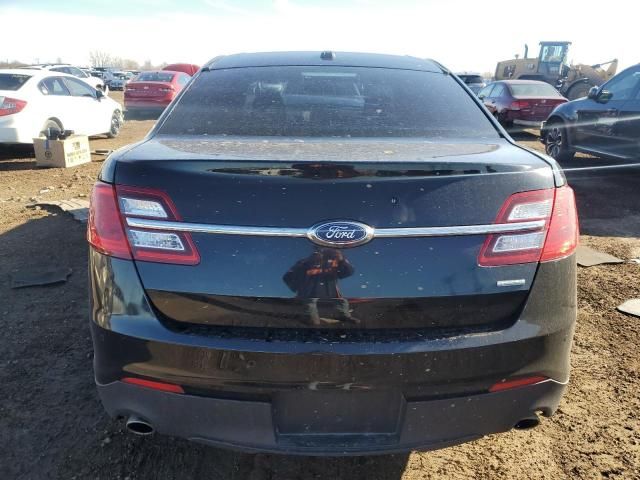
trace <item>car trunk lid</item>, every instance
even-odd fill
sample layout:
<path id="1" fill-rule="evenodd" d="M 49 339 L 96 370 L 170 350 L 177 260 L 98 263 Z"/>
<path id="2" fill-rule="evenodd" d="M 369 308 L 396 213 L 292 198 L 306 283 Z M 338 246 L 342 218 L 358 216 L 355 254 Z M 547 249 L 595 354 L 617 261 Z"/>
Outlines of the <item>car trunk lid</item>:
<path id="1" fill-rule="evenodd" d="M 147 82 L 130 82 L 126 85 L 125 94 L 127 98 L 139 98 L 160 97 L 164 97 L 170 92 L 174 90 L 173 86 L 169 83 L 165 82 L 154 82 L 151 81 Z"/>
<path id="2" fill-rule="evenodd" d="M 566 99 L 562 98 L 532 97 L 534 96 L 514 96 L 514 101 L 511 106 L 515 110 L 519 110 L 523 116 L 530 120 L 541 121 L 546 120 L 555 107 L 567 101 Z"/>
<path id="3" fill-rule="evenodd" d="M 466 226 L 492 224 L 503 203 L 515 192 L 553 188 L 553 172 L 545 162 L 501 139 L 491 143 L 394 140 L 219 138 L 179 138 L 159 136 L 132 149 L 118 161 L 115 173 L 116 184 L 161 190 L 171 199 L 180 215 L 180 221 L 192 225 L 253 228 L 265 227 L 304 232 L 316 223 L 334 220 L 360 222 L 376 229 Z M 161 317 L 176 324 L 233 327 L 352 329 L 416 329 L 446 331 L 497 328 L 515 320 L 523 305 L 537 269 L 537 262 L 488 268 L 478 266 L 478 255 L 487 235 L 460 235 L 374 238 L 371 242 L 349 249 L 317 245 L 304 236 L 272 236 L 256 234 L 223 234 L 192 230 L 191 237 L 201 258 L 198 265 L 179 265 L 136 260 L 137 269 L 148 296 Z"/>

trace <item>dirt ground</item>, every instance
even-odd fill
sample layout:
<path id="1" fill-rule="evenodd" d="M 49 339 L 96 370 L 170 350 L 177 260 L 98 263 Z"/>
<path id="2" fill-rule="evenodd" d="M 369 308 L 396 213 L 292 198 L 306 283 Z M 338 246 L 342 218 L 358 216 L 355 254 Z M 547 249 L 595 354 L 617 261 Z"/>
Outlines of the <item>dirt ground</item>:
<path id="1" fill-rule="evenodd" d="M 619 314 L 614 308 L 627 298 L 640 297 L 640 264 L 630 262 L 579 270 L 579 314 L 572 356 L 572 379 L 557 414 L 535 430 L 509 432 L 440 451 L 402 455 L 348 458 L 315 458 L 246 454 L 212 448 L 158 435 L 142 438 L 126 433 L 122 424 L 109 419 L 99 403 L 92 376 L 92 348 L 89 333 L 84 226 L 58 210 L 30 208 L 35 199 L 63 199 L 87 196 L 101 166 L 98 156 L 95 162 L 72 169 L 35 169 L 31 151 L 22 149 L 0 149 L 0 386 L 0 479 L 252 479 L 416 479 L 611 478 L 640 478 L 640 319 Z M 612 167 L 611 163 L 583 156 L 575 160 L 570 167 L 611 166 L 605 170 L 571 170 L 568 175 L 576 190 L 581 217 L 582 243 L 627 260 L 640 257 L 640 168 Z M 56 286 L 10 289 L 11 273 L 39 266 L 68 266 L 74 270 L 66 283 Z M 140 139 L 153 124 L 153 120 L 126 122 L 120 138 L 91 140 L 92 148 L 114 148 Z M 519 133 L 516 138 L 531 148 L 541 148 L 532 134 Z"/>

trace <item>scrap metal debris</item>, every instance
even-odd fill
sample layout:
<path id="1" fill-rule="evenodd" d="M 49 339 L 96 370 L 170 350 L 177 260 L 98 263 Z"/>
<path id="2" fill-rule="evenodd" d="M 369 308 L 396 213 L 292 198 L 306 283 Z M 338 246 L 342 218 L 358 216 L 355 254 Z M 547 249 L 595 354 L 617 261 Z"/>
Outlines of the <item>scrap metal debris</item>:
<path id="1" fill-rule="evenodd" d="M 11 275 L 11 288 L 15 289 L 36 286 L 48 285 L 66 282 L 68 277 L 71 275 L 73 270 L 70 268 L 66 267 L 64 268 L 35 268 L 23 270 Z"/>
<path id="2" fill-rule="evenodd" d="M 623 263 L 625 261 L 614 256 L 593 249 L 585 246 L 579 246 L 577 250 L 577 264 L 583 267 L 589 267 L 604 264 L 618 264 Z"/>
<path id="3" fill-rule="evenodd" d="M 110 149 L 96 149 L 92 152 L 91 152 L 92 154 L 99 155 L 107 156 L 111 154 L 114 151 Z"/>
<path id="4" fill-rule="evenodd" d="M 53 206 L 58 207 L 64 211 L 72 214 L 75 219 L 82 223 L 87 223 L 89 212 L 89 201 L 83 199 L 75 198 L 73 199 L 58 201 L 53 200 L 49 201 L 41 201 L 34 204 L 33 206 Z"/>
<path id="5" fill-rule="evenodd" d="M 640 299 L 633 299 L 626 301 L 617 307 L 617 311 L 638 317 L 640 317 Z"/>

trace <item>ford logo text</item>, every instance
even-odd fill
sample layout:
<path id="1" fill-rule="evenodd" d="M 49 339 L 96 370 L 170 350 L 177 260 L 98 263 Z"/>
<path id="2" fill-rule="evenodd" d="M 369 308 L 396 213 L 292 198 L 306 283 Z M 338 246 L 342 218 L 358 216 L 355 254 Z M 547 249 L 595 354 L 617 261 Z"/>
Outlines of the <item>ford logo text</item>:
<path id="1" fill-rule="evenodd" d="M 364 244 L 371 240 L 374 232 L 372 227 L 358 222 L 344 221 L 332 221 L 316 225 L 309 230 L 308 235 L 309 239 L 315 243 L 320 245 L 340 248 L 351 247 Z"/>

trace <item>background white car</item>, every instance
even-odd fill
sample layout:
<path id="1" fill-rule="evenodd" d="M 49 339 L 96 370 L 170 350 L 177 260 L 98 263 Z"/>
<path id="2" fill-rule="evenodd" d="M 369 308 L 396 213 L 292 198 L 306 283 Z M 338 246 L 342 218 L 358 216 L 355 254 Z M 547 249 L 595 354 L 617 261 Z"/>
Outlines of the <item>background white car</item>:
<path id="1" fill-rule="evenodd" d="M 30 143 L 48 128 L 56 128 L 62 130 L 72 130 L 76 133 L 91 136 L 105 134 L 111 137 L 117 136 L 123 123 L 122 108 L 120 104 L 74 76 L 46 70 L 0 69 L 0 143 Z"/>
<path id="2" fill-rule="evenodd" d="M 89 74 L 83 70 L 72 65 L 64 64 L 39 64 L 20 68 L 29 69 L 47 70 L 55 72 L 69 74 L 81 79 L 93 87 L 99 90 L 105 90 L 104 85 L 104 81 L 100 78 Z"/>

